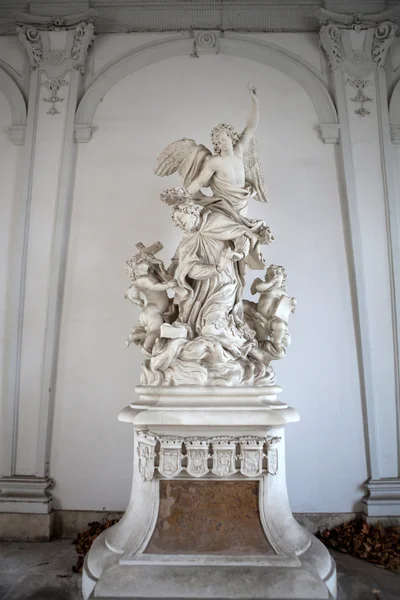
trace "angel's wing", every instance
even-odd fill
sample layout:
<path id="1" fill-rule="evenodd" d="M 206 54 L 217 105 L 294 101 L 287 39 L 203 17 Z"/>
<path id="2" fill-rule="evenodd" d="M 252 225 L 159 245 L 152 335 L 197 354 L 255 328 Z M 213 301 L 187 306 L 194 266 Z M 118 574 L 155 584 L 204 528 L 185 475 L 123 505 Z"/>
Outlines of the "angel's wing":
<path id="1" fill-rule="evenodd" d="M 245 177 L 247 182 L 254 187 L 256 194 L 255 199 L 261 202 L 268 202 L 269 200 L 266 187 L 266 183 L 265 181 L 256 141 L 254 136 L 253 136 L 246 151 L 243 156 L 245 171 Z"/>
<path id="2" fill-rule="evenodd" d="M 165 176 L 170 175 L 178 171 L 181 176 L 185 178 L 188 171 L 191 167 L 194 160 L 200 151 L 207 151 L 208 154 L 212 154 L 202 145 L 198 145 L 193 139 L 183 138 L 170 144 L 162 151 L 157 160 L 154 171 L 157 176 Z"/>

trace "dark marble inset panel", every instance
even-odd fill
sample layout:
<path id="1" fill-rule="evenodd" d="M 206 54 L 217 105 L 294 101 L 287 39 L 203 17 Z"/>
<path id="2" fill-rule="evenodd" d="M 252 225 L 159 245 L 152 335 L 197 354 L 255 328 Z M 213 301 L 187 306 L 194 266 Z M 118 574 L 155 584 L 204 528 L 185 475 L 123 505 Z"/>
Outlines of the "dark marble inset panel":
<path id="1" fill-rule="evenodd" d="M 145 553 L 167 553 L 205 553 L 239 555 L 246 554 L 275 554 L 263 531 L 260 519 L 258 505 L 258 481 L 223 481 L 161 480 L 160 485 L 160 508 L 155 530 Z"/>

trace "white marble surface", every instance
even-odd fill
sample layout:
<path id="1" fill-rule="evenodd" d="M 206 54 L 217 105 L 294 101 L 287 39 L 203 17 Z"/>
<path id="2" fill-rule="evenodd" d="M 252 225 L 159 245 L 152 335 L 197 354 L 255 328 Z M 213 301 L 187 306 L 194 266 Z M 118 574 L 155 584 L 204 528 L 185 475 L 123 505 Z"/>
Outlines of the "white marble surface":
<path id="1" fill-rule="evenodd" d="M 168 188 L 161 193 L 161 200 L 171 207 L 172 221 L 182 230 L 182 238 L 167 269 L 157 255 L 164 247 L 159 241 L 147 247 L 141 241 L 135 245 L 139 252 L 125 262 L 126 271 L 132 283 L 124 296 L 141 308 L 139 321 L 133 328 L 126 342 L 127 347 L 132 342 L 138 345 L 144 354 L 141 376 L 143 385 L 186 386 L 261 386 L 273 383 L 275 378 L 271 361 L 283 358 L 290 343 L 288 320 L 296 305 L 296 300 L 288 295 L 286 288 L 286 270 L 281 266 L 269 265 L 263 281 L 257 278 L 251 288 L 252 294 L 261 294 L 257 302 L 243 301 L 247 270 L 264 270 L 266 266 L 260 247 L 270 245 L 274 238 L 264 220 L 246 216 L 250 198 L 262 203 L 269 201 L 255 135 L 259 120 L 259 102 L 256 87 L 248 85 L 250 108 L 244 130 L 239 134 L 232 125 L 222 122 L 211 130 L 212 153 L 204 144 L 197 144 L 193 139 L 183 138 L 169 144 L 156 159 L 155 174 L 162 177 L 178 174 L 183 178 L 183 187 Z"/>
<path id="2" fill-rule="evenodd" d="M 280 390 L 278 386 L 259 388 L 192 388 L 140 386 L 137 390 L 139 399 L 120 413 L 120 420 L 134 425 L 134 452 L 133 479 L 131 500 L 122 520 L 97 538 L 85 562 L 83 581 L 84 598 L 88 598 L 94 588 L 93 597 L 109 597 L 112 590 L 115 597 L 129 597 L 134 580 L 148 581 L 148 594 L 161 598 L 159 582 L 167 571 L 175 574 L 172 585 L 164 590 L 165 597 L 172 597 L 175 585 L 184 585 L 193 575 L 195 583 L 191 597 L 206 597 L 211 591 L 206 579 L 211 569 L 222 586 L 222 571 L 228 578 L 240 569 L 246 568 L 251 581 L 263 586 L 265 598 L 287 597 L 288 590 L 295 588 L 290 597 L 298 599 L 305 590 L 310 598 L 328 598 L 328 590 L 336 596 L 336 573 L 335 566 L 326 548 L 294 519 L 290 509 L 286 487 L 284 426 L 299 419 L 298 413 L 277 399 Z M 156 524 L 159 508 L 159 485 L 161 480 L 182 476 L 227 481 L 256 479 L 259 483 L 259 514 L 264 533 L 272 548 L 272 553 L 243 556 L 224 554 L 163 554 L 159 555 L 145 554 Z M 242 452 L 246 447 L 243 438 L 250 439 L 263 457 L 258 476 L 243 472 Z M 242 597 L 242 587 L 232 584 L 226 598 Z M 282 596 L 276 596 L 276 581 L 280 581 Z M 241 456 L 235 456 L 236 444 L 240 444 Z M 181 456 L 183 442 L 188 450 L 185 457 Z M 165 447 L 169 449 L 167 463 L 163 462 L 166 456 Z M 152 568 L 154 575 L 153 580 L 148 576 Z M 134 594 L 141 595 L 138 587 Z M 213 449 L 213 459 L 208 453 Z"/>

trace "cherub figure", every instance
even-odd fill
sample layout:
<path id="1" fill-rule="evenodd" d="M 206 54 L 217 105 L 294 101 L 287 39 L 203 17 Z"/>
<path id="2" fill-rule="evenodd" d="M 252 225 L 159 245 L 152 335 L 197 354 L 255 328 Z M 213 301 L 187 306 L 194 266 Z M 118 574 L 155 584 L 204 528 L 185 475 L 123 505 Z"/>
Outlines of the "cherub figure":
<path id="1" fill-rule="evenodd" d="M 260 296 L 257 304 L 245 302 L 245 309 L 246 319 L 255 330 L 257 339 L 260 343 L 260 347 L 269 350 L 272 342 L 275 352 L 284 354 L 284 350 L 286 346 L 290 345 L 290 335 L 288 331 L 288 320 L 290 313 L 295 311 L 296 303 L 296 299 L 288 296 L 286 288 L 286 282 L 287 276 L 285 270 L 282 266 L 270 265 L 266 272 L 265 280 L 263 282 L 259 277 L 254 281 L 251 287 L 251 293 L 255 294 L 259 292 Z"/>
<path id="2" fill-rule="evenodd" d="M 254 136 L 259 120 L 259 110 L 257 92 L 256 87 L 248 86 L 251 102 L 251 106 L 246 126 L 242 134 L 236 133 L 231 125 L 222 122 L 211 131 L 211 138 L 215 154 L 211 153 L 204 145 L 198 145 L 194 140 L 185 138 L 169 144 L 159 156 L 155 168 L 156 175 L 163 176 L 170 175 L 178 171 L 184 180 L 183 184 L 188 194 L 205 207 L 216 202 L 228 210 L 234 210 L 239 216 L 245 217 L 249 197 L 253 197 L 260 202 L 268 201 L 265 182 Z M 206 196 L 201 193 L 201 188 L 210 187 L 214 196 Z"/>
<path id="3" fill-rule="evenodd" d="M 151 256 L 147 257 L 142 255 L 131 259 L 125 263 L 126 267 L 126 271 L 132 282 L 125 294 L 125 298 L 129 299 L 132 303 L 138 305 L 142 310 L 139 318 L 139 322 L 133 329 L 125 343 L 127 348 L 133 341 L 143 346 L 143 350 L 151 354 L 156 339 L 160 337 L 160 327 L 165 321 L 165 314 L 169 310 L 171 301 L 167 293 L 167 289 L 173 289 L 176 285 L 176 281 L 172 279 L 168 281 L 160 281 L 159 275 L 155 273 L 154 264 L 154 257 Z"/>

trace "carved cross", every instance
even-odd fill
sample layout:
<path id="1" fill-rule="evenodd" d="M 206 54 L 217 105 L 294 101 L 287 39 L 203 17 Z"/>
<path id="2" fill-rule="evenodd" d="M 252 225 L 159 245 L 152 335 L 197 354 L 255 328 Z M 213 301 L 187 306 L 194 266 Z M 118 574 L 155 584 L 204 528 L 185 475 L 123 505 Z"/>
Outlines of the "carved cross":
<path id="1" fill-rule="evenodd" d="M 173 278 L 166 272 L 162 261 L 154 256 L 156 254 L 162 250 L 163 246 L 161 242 L 156 242 L 151 245 L 147 247 L 142 243 L 140 242 L 136 244 L 136 248 L 138 249 L 139 253 L 132 258 L 132 262 L 141 262 L 141 260 L 145 261 L 153 266 L 155 273 L 160 277 L 162 281 L 169 281 Z"/>
<path id="2" fill-rule="evenodd" d="M 159 259 L 154 259 L 154 255 L 161 251 L 163 248 L 162 242 L 156 242 L 146 248 L 143 243 L 140 242 L 135 245 L 139 252 L 140 253 L 132 258 L 137 261 L 140 257 L 146 260 L 150 260 L 151 263 L 153 258 L 156 262 L 156 264 L 159 264 Z"/>

